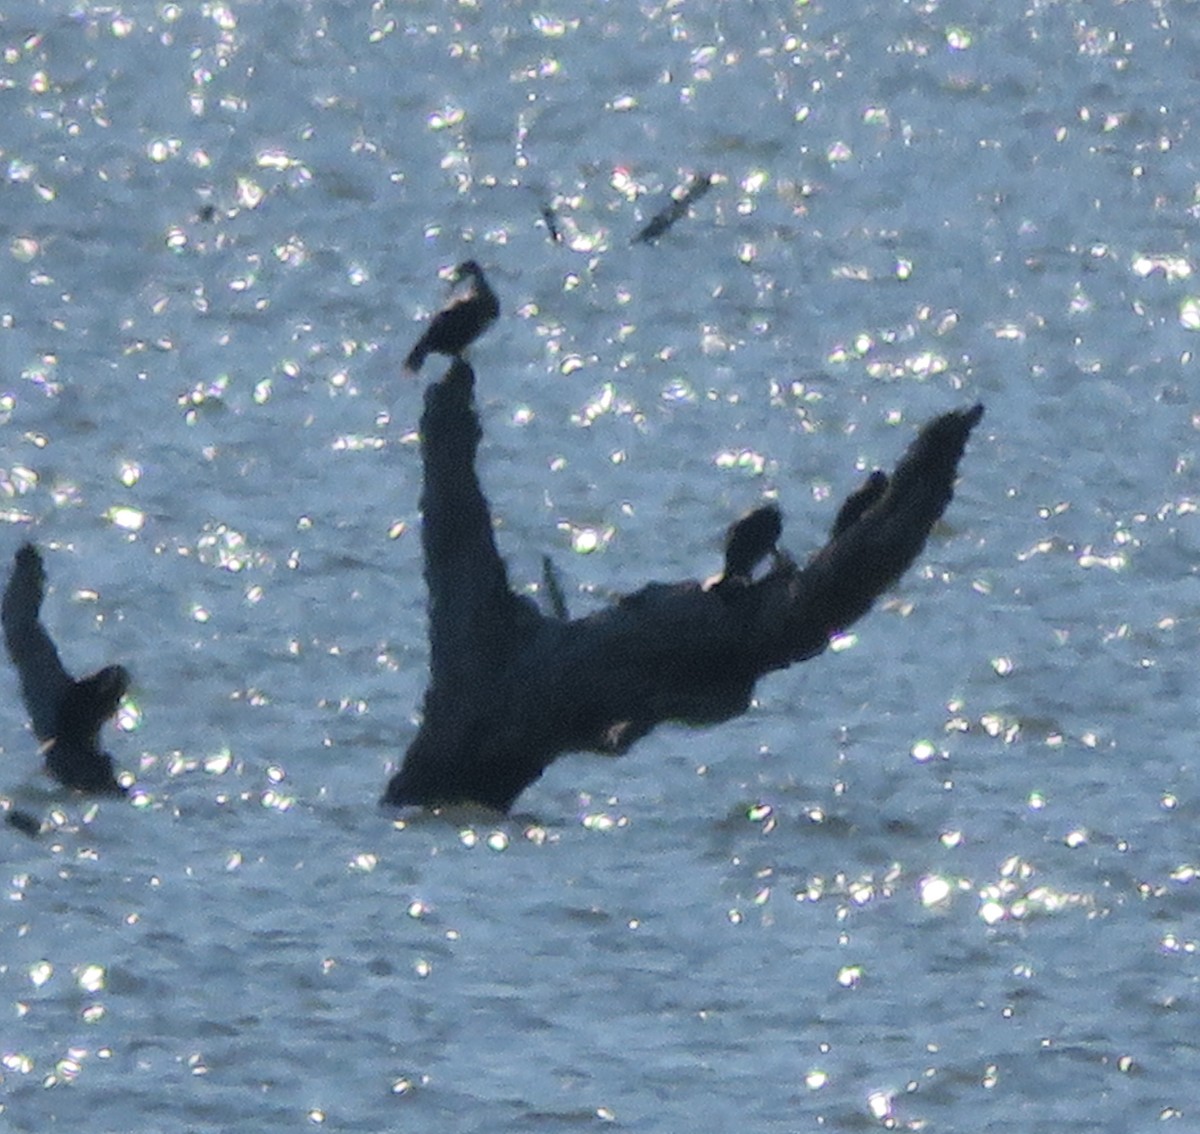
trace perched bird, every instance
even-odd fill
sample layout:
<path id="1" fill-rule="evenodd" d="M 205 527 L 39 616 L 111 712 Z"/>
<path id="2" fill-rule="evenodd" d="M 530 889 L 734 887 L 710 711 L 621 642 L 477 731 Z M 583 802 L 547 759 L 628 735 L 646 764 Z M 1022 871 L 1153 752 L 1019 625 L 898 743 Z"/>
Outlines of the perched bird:
<path id="1" fill-rule="evenodd" d="M 717 591 L 749 584 L 755 568 L 769 555 L 778 555 L 776 545 L 782 533 L 782 516 L 778 505 L 770 504 L 756 509 L 730 526 L 726 537 L 724 572 L 712 589 Z"/>
<path id="2" fill-rule="evenodd" d="M 457 266 L 453 274 L 454 281 L 459 282 L 469 278 L 472 284 L 467 291 L 455 297 L 434 316 L 420 339 L 406 359 L 406 369 L 418 373 L 428 353 L 437 353 L 457 358 L 498 318 L 500 311 L 498 298 L 488 283 L 479 264 L 472 259 Z"/>
<path id="3" fill-rule="evenodd" d="M 74 680 L 64 668 L 51 638 L 39 619 L 45 588 L 45 574 L 40 554 L 33 544 L 24 544 L 15 555 L 14 566 L 0 606 L 0 619 L 9 656 L 18 670 L 23 700 L 31 717 L 34 734 L 42 742 L 47 772 L 66 787 L 93 793 L 122 794 L 126 791 L 116 780 L 111 757 L 99 748 L 99 731 L 104 722 L 115 714 L 131 680 L 125 667 L 110 665 L 81 680 Z"/>
<path id="4" fill-rule="evenodd" d="M 889 485 L 889 479 L 882 470 L 875 470 L 868 477 L 862 486 L 848 497 L 840 508 L 831 530 L 831 537 L 839 536 L 855 523 L 884 495 Z"/>

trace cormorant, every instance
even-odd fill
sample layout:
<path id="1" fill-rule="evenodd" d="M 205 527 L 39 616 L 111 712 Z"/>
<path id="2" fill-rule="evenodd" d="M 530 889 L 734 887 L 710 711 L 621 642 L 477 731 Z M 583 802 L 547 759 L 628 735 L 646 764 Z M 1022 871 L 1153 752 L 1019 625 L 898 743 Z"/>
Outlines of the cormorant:
<path id="1" fill-rule="evenodd" d="M 47 772 L 66 787 L 92 793 L 123 794 L 126 789 L 117 782 L 111 757 L 99 748 L 99 728 L 115 714 L 131 680 L 128 671 L 120 665 L 108 666 L 81 680 L 75 680 L 65 671 L 55 646 L 39 618 L 45 587 L 45 573 L 40 554 L 33 544 L 24 544 L 16 553 L 13 570 L 0 605 L 0 619 L 9 656 L 18 670 L 23 700 L 31 717 L 34 734 L 42 743 Z"/>
<path id="2" fill-rule="evenodd" d="M 836 538 L 850 527 L 885 494 L 889 485 L 889 477 L 881 470 L 875 470 L 868 477 L 862 486 L 848 497 L 840 508 L 831 530 L 831 536 Z"/>
<path id="3" fill-rule="evenodd" d="M 467 260 L 456 267 L 453 276 L 455 283 L 470 277 L 472 284 L 467 292 L 454 298 L 434 316 L 420 339 L 407 357 L 405 365 L 409 371 L 418 372 L 428 354 L 437 353 L 457 358 L 499 317 L 500 309 L 498 298 L 488 283 L 479 264 L 473 260 Z"/>
<path id="4" fill-rule="evenodd" d="M 756 567 L 769 555 L 777 555 L 776 545 L 782 533 L 782 515 L 777 504 L 769 504 L 756 509 L 730 526 L 726 537 L 724 572 L 712 589 L 717 590 L 732 586 L 744 586 L 748 584 Z"/>

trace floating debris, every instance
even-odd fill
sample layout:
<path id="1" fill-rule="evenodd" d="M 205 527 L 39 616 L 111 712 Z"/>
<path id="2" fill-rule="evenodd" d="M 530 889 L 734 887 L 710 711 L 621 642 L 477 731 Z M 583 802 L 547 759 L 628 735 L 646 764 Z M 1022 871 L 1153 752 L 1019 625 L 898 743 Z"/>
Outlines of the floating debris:
<path id="1" fill-rule="evenodd" d="M 543 204 L 541 211 L 541 218 L 548 232 L 550 239 L 553 243 L 560 243 L 563 239 L 557 223 L 557 218 L 554 210 L 552 204 Z"/>
<path id="2" fill-rule="evenodd" d="M 690 206 L 706 194 L 713 186 L 713 177 L 709 174 L 696 174 L 683 189 L 682 194 L 677 196 L 679 189 L 672 193 L 673 200 L 633 237 L 631 243 L 651 243 L 656 241 L 687 213 Z"/>

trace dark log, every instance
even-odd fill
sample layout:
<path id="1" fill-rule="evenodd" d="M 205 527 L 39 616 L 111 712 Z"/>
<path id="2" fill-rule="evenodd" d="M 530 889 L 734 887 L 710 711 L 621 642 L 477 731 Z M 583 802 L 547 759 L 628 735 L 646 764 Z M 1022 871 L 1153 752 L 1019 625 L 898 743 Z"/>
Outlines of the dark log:
<path id="1" fill-rule="evenodd" d="M 424 469 L 422 536 L 430 617 L 431 678 L 424 702 L 423 723 L 381 801 L 391 805 L 475 802 L 505 811 L 557 756 L 574 750 L 620 755 L 665 720 L 700 725 L 725 721 L 745 711 L 760 676 L 820 654 L 834 635 L 852 625 L 913 562 L 949 502 L 965 441 L 983 413 L 982 405 L 942 415 L 923 428 L 889 478 L 872 477 L 855 507 L 839 512 L 840 531 L 801 568 L 783 553 L 762 579 L 720 594 L 694 581 L 649 585 L 597 613 L 571 621 L 541 614 L 530 599 L 514 594 L 495 544 L 490 512 L 474 467 L 481 431 L 473 399 L 474 375 L 467 363 L 456 359 L 443 379 L 427 389 L 421 426 Z"/>

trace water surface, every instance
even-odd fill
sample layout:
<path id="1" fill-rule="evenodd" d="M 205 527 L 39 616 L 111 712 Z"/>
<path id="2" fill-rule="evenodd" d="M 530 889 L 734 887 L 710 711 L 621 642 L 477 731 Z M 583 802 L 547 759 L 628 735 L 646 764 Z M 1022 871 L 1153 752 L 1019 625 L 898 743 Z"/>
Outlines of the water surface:
<path id="1" fill-rule="evenodd" d="M 625 1129 L 1139 1131 L 1196 1110 L 1196 496 L 1195 69 L 1200 33 L 1189 4 L 634 4 L 308 3 L 9 5 L 1 22 L 5 249 L 0 259 L 0 478 L 10 554 L 26 538 L 43 546 L 52 584 L 45 615 L 73 670 L 128 663 L 137 683 L 110 750 L 139 785 L 134 803 L 87 803 L 45 784 L 11 676 L 0 709 L 5 794 L 54 827 L 36 842 L 5 828 L 7 914 L 0 925 L 0 1105 L 11 1130 L 578 1130 L 613 1121 Z M 839 651 L 763 681 L 751 713 L 713 731 L 661 730 L 620 761 L 568 756 L 519 800 L 520 816 L 388 814 L 374 802 L 413 734 L 427 666 L 418 534 L 420 384 L 400 364 L 443 291 L 437 274 L 469 255 L 486 265 L 507 315 L 474 352 L 486 434 L 480 464 L 515 584 L 535 588 L 544 552 L 560 564 L 576 614 L 649 580 L 703 577 L 718 569 L 724 526 L 765 497 L 778 497 L 797 557 L 820 545 L 840 499 L 937 412 L 985 401 L 958 494 L 920 562 Z M 696 171 L 718 184 L 656 247 L 629 239 Z"/>

